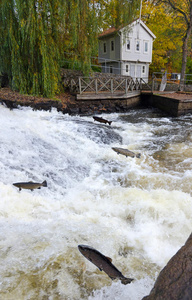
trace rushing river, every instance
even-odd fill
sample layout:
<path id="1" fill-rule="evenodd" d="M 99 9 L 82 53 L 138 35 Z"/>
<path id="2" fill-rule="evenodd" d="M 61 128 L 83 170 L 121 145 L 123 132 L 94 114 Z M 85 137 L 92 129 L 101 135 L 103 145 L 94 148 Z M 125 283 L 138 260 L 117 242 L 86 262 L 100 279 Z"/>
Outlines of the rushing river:
<path id="1" fill-rule="evenodd" d="M 132 110 L 125 114 L 102 115 L 102 117 L 113 121 L 111 126 L 95 122 L 91 116 L 69 116 L 56 112 L 34 111 L 29 108 L 10 110 L 1 105 L 0 110 L 0 258 L 0 300 L 71 300 L 82 299 L 139 300 L 149 293 L 159 272 L 176 252 L 185 242 L 191 232 L 192 224 L 192 196 L 191 192 L 192 172 L 192 115 L 175 118 L 168 117 L 150 109 Z M 113 259 L 113 263 L 124 275 L 136 279 L 130 284 L 123 286 L 119 280 L 113 281 L 103 272 L 82 256 L 78 249 L 78 244 L 85 244 L 93 247 Z M 24 181 L 42 182 L 47 179 L 48 186 L 33 191 L 27 190 L 19 191 L 12 183 Z M 110 148 L 120 146 L 141 154 L 141 159 L 119 155 Z"/>

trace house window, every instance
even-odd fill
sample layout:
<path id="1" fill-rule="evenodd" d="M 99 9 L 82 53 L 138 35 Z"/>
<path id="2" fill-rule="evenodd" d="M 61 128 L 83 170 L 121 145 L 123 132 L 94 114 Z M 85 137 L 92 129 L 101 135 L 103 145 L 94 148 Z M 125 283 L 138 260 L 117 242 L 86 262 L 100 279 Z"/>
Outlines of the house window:
<path id="1" fill-rule="evenodd" d="M 128 64 L 125 65 L 125 70 L 128 76 L 130 73 L 130 65 Z"/>
<path id="2" fill-rule="evenodd" d="M 104 42 L 103 45 L 103 52 L 106 53 L 107 51 L 106 42 Z"/>
<path id="3" fill-rule="evenodd" d="M 138 52 L 140 51 L 140 41 L 138 40 L 136 40 L 136 49 L 135 47 L 137 53 Z"/>
<path id="4" fill-rule="evenodd" d="M 129 38 L 126 43 L 126 49 L 128 52 L 131 48 L 131 42 Z"/>
<path id="5" fill-rule="evenodd" d="M 146 74 L 146 66 L 144 64 L 142 67 L 142 75 Z"/>
<path id="6" fill-rule="evenodd" d="M 111 51 L 114 51 L 114 40 L 111 40 Z"/>
<path id="7" fill-rule="evenodd" d="M 149 42 L 148 41 L 144 41 L 144 53 L 148 53 L 149 51 Z"/>
<path id="8" fill-rule="evenodd" d="M 110 66 L 110 73 L 113 73 L 113 66 Z"/>

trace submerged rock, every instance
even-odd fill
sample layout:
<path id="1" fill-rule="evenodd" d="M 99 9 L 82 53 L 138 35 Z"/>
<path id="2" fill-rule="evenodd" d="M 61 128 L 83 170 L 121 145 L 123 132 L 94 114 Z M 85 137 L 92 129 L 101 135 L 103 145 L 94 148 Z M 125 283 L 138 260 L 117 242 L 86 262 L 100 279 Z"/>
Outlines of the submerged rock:
<path id="1" fill-rule="evenodd" d="M 185 244 L 170 260 L 164 268 L 160 273 L 155 283 L 153 288 L 148 296 L 145 297 L 141 300 L 188 300 L 192 299 L 192 234 L 191 234 Z"/>

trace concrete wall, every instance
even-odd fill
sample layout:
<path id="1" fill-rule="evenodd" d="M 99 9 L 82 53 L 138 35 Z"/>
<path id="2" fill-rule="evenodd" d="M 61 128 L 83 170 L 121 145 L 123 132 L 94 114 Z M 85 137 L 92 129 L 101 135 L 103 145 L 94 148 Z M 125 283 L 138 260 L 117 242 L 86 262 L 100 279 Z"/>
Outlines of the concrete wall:
<path id="1" fill-rule="evenodd" d="M 141 104 L 145 106 L 150 106 L 155 107 L 167 113 L 172 116 L 178 116 L 183 115 L 188 113 L 192 113 L 192 99 L 190 100 L 180 100 L 172 98 L 169 98 L 165 96 L 161 95 L 157 95 L 150 93 L 142 93 L 141 96 Z"/>

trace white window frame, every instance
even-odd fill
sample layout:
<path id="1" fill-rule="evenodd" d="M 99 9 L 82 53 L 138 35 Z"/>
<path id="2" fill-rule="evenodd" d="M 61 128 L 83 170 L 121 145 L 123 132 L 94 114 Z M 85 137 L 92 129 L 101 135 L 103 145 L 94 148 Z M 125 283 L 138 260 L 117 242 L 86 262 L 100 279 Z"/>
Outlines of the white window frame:
<path id="1" fill-rule="evenodd" d="M 143 47 L 144 51 L 142 51 L 146 54 L 150 53 L 149 52 L 149 41 L 145 40 L 144 39 L 144 43 Z M 147 43 L 147 51 L 145 50 L 145 46 Z"/>
<path id="2" fill-rule="evenodd" d="M 147 68 L 146 65 L 142 65 L 142 72 L 141 70 L 142 74 L 142 75 L 146 75 Z"/>
<path id="3" fill-rule="evenodd" d="M 131 64 L 127 63 L 125 65 L 125 71 L 126 75 L 130 75 L 130 65 Z"/>
<path id="4" fill-rule="evenodd" d="M 105 40 L 103 43 L 103 53 L 106 54 L 107 52 L 107 44 Z"/>
<path id="5" fill-rule="evenodd" d="M 128 38 L 126 40 L 125 48 L 126 46 L 126 51 L 129 52 L 131 51 L 131 40 L 132 39 Z M 130 49 L 127 49 L 127 46 L 129 40 Z"/>
<path id="6" fill-rule="evenodd" d="M 140 51 L 141 43 L 139 39 L 136 39 L 135 42 L 135 52 L 140 53 Z M 137 51 L 137 45 L 139 45 L 139 49 Z"/>

